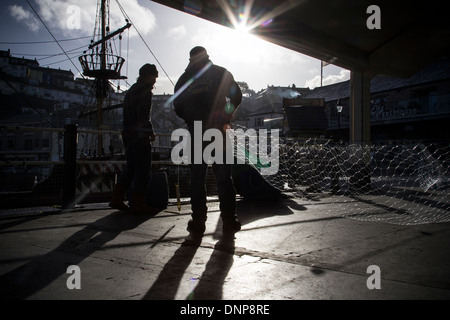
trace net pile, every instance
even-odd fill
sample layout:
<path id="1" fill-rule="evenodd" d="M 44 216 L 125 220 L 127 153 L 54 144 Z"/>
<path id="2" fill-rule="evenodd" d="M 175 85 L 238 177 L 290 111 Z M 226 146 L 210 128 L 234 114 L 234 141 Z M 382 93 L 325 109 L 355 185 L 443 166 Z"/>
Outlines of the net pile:
<path id="1" fill-rule="evenodd" d="M 277 175 L 264 177 L 270 184 L 298 198 L 320 198 L 333 196 L 336 202 L 332 212 L 363 220 L 381 221 L 399 224 L 414 224 L 444 222 L 450 221 L 450 199 L 449 195 L 450 183 L 450 147 L 448 143 L 382 144 L 375 144 L 370 146 L 352 145 L 317 139 L 302 140 L 286 138 L 280 141 L 280 166 Z M 345 211 L 351 204 L 351 213 Z"/>
<path id="2" fill-rule="evenodd" d="M 333 205 L 326 207 L 330 214 L 367 221 L 377 221 L 403 225 L 446 222 L 450 221 L 450 198 L 449 194 L 450 184 L 450 146 L 449 142 L 435 143 L 397 143 L 373 144 L 369 146 L 354 145 L 322 139 L 304 139 L 280 137 L 277 146 L 279 153 L 279 171 L 273 175 L 260 175 L 260 179 L 281 193 L 302 201 L 325 201 Z M 247 164 L 260 173 L 263 166 L 259 162 L 249 161 L 256 158 L 247 142 L 244 152 Z M 212 197 L 209 204 L 210 210 L 217 210 L 217 198 Z M 183 203 L 183 211 L 189 211 L 188 198 Z M 237 180 L 235 175 L 234 180 L 236 185 Z"/>

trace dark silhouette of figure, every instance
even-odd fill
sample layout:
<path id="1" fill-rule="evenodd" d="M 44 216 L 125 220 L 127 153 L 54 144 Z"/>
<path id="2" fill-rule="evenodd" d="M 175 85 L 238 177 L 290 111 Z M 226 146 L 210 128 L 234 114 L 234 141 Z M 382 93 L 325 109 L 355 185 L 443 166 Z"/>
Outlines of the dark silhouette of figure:
<path id="1" fill-rule="evenodd" d="M 136 213 L 150 213 L 154 210 L 146 204 L 146 193 L 150 178 L 151 172 L 151 142 L 155 140 L 152 124 L 150 118 L 153 97 L 152 90 L 158 76 L 158 72 L 154 64 L 146 64 L 139 69 L 139 77 L 136 82 L 128 91 L 124 99 L 123 106 L 123 139 L 125 150 L 127 164 L 125 169 L 119 178 L 114 190 L 112 198 L 110 203 L 110 207 L 121 210 L 130 210 Z M 124 196 L 128 189 L 130 189 L 130 208 L 124 202 Z"/>
<path id="2" fill-rule="evenodd" d="M 190 52 L 190 60 L 189 65 L 176 84 L 174 105 L 176 114 L 186 122 L 191 136 L 191 141 L 203 141 L 195 137 L 194 122 L 201 121 L 203 133 L 207 130 L 213 128 L 221 131 L 224 139 L 226 129 L 230 127 L 230 123 L 236 110 L 242 101 L 242 92 L 229 71 L 222 67 L 213 64 L 210 59 L 205 48 L 201 47 L 195 47 Z M 213 163 L 212 168 L 216 179 L 224 232 L 235 232 L 240 230 L 241 225 L 237 218 L 236 211 L 236 194 L 231 175 L 231 164 L 226 164 L 225 158 L 223 164 Z M 192 218 L 188 224 L 188 231 L 192 233 L 203 234 L 205 230 L 205 222 L 207 218 L 206 192 L 205 181 L 208 166 L 201 155 L 202 164 L 195 164 L 193 160 L 190 166 L 191 174 L 191 194 Z M 192 160 L 194 153 L 194 143 L 192 143 Z M 204 144 L 201 149 L 203 154 Z"/>

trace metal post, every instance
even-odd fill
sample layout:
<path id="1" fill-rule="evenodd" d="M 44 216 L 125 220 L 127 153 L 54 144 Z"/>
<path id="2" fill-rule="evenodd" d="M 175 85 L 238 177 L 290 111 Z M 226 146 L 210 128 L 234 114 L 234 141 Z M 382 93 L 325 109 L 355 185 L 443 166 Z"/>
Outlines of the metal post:
<path id="1" fill-rule="evenodd" d="M 351 143 L 356 144 L 370 144 L 371 139 L 370 126 L 370 86 L 371 80 L 369 76 L 368 77 L 364 71 L 351 71 L 351 124 L 350 128 L 351 132 L 350 137 Z"/>
<path id="2" fill-rule="evenodd" d="M 64 164 L 63 187 L 63 194 L 62 205 L 63 209 L 70 208 L 74 206 L 73 202 L 75 198 L 76 184 L 76 166 L 77 144 L 77 126 L 73 124 L 66 124 L 64 128 L 65 128 L 64 139 Z"/>
<path id="3" fill-rule="evenodd" d="M 370 125 L 370 87 L 371 79 L 365 71 L 351 71 L 351 115 L 350 138 L 352 146 L 351 151 L 352 167 L 356 170 L 350 178 L 350 182 L 351 190 L 359 192 L 367 192 L 370 188 L 370 144 L 371 140 Z"/>

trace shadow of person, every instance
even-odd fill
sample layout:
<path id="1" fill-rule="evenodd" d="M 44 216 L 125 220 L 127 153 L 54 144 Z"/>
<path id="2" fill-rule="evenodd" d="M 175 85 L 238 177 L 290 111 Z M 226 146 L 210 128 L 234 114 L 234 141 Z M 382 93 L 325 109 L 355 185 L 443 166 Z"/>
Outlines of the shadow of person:
<path id="1" fill-rule="evenodd" d="M 116 211 L 91 223 L 82 229 L 76 232 L 65 240 L 57 247 L 53 250 L 11 271 L 0 276 L 0 299 L 25 299 L 42 289 L 67 272 L 68 265 L 77 265 L 91 255 L 105 244 L 114 239 L 121 233 L 127 230 L 132 230 L 158 213 L 156 211 L 152 214 L 145 215 L 141 214 L 133 214 L 128 212 Z"/>
<path id="2" fill-rule="evenodd" d="M 276 200 L 250 200 L 240 199 L 236 202 L 237 206 L 237 217 L 243 226 L 244 226 L 260 219 L 268 218 L 274 216 L 282 216 L 291 215 L 297 212 L 307 210 L 307 208 L 288 197 Z M 212 235 L 213 239 L 220 239 L 223 224 L 221 219 L 219 219 L 215 230 Z"/>
<path id="3" fill-rule="evenodd" d="M 286 198 L 287 199 L 275 200 L 269 200 L 265 201 L 259 200 L 245 200 L 237 202 L 237 207 L 238 219 L 241 221 L 242 225 L 248 224 L 257 220 L 266 218 L 274 216 L 280 216 L 291 215 L 298 211 L 303 211 L 307 208 L 299 204 L 292 199 Z"/>
<path id="4" fill-rule="evenodd" d="M 181 280 L 184 274 L 194 257 L 202 241 L 202 237 L 193 234 L 189 234 L 179 248 L 175 252 L 174 254 L 164 266 L 158 277 L 144 297 L 143 300 L 174 300 Z"/>
<path id="5" fill-rule="evenodd" d="M 214 249 L 208 261 L 196 287 L 194 289 L 186 298 L 190 300 L 221 300 L 223 297 L 223 286 L 226 280 L 225 280 L 233 264 L 235 247 L 234 233 L 225 233 L 219 241 L 215 244 Z"/>

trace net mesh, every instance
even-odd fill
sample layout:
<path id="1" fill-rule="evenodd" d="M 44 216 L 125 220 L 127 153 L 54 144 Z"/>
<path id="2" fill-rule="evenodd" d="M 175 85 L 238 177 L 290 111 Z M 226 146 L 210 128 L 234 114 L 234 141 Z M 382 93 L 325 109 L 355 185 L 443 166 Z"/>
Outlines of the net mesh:
<path id="1" fill-rule="evenodd" d="M 253 185 L 256 193 L 262 193 L 260 199 L 268 199 L 268 190 L 278 190 L 282 194 L 292 197 L 300 201 L 320 201 L 333 204 L 323 208 L 330 214 L 367 221 L 376 221 L 404 225 L 446 222 L 450 221 L 450 199 L 448 191 L 450 187 L 450 142 L 390 142 L 373 144 L 369 146 L 357 145 L 316 138 L 308 139 L 280 137 L 277 147 L 279 152 L 279 169 L 275 175 L 260 175 L 260 180 L 256 182 L 253 175 Z M 244 153 L 247 165 L 260 173 L 262 166 L 258 163 L 250 163 L 249 158 L 254 157 L 247 142 Z M 211 198 L 209 206 L 212 211 L 217 207 L 217 199 Z M 189 211 L 188 200 L 182 206 L 182 212 Z M 269 185 L 269 189 L 260 188 L 263 183 Z M 238 182 L 234 175 L 234 183 Z"/>
<path id="2" fill-rule="evenodd" d="M 449 165 L 450 161 L 450 149 L 448 143 L 403 143 L 375 144 L 366 146 L 337 143 L 330 140 L 282 138 L 279 145 L 279 170 L 276 175 L 262 176 L 270 185 L 299 199 L 322 199 L 333 196 L 336 201 L 329 211 L 334 214 L 339 214 L 356 219 L 388 222 L 398 224 L 411 224 L 432 223 L 450 221 L 449 185 L 450 177 Z M 347 212 L 350 204 L 351 212 Z"/>
<path id="3" fill-rule="evenodd" d="M 397 142 L 375 143 L 368 146 L 357 145 L 316 138 L 309 139 L 280 137 L 276 145 L 279 157 L 279 168 L 275 175 L 249 175 L 237 165 L 233 167 L 235 187 L 243 198 L 258 199 L 272 199 L 284 194 L 306 204 L 316 201 L 333 204 L 322 208 L 331 214 L 360 220 L 385 222 L 405 225 L 446 222 L 450 221 L 450 198 L 449 194 L 450 182 L 450 141 L 432 142 Z M 31 164 L 14 165 L 4 160 L 0 172 L 3 183 L 0 192 L 10 201 L 17 195 L 28 191 L 27 201 L 32 197 L 36 198 L 33 203 L 43 205 L 59 203 L 61 192 L 63 165 L 43 165 Z M 169 179 L 170 195 L 169 210 L 179 213 L 191 213 L 189 202 L 189 166 L 164 165 L 162 169 L 166 171 Z M 107 175 L 105 170 L 115 165 L 107 162 L 101 168 L 101 173 L 92 173 L 94 180 L 83 180 L 82 168 L 77 181 L 77 193 L 111 192 L 114 184 L 114 177 L 121 169 L 111 169 L 111 175 Z M 218 210 L 217 192 L 213 173 L 210 169 L 207 174 L 208 204 L 210 211 Z M 247 143 L 238 147 L 244 148 L 243 154 L 246 165 L 257 173 L 263 168 L 260 162 L 250 161 L 258 158 Z M 180 184 L 181 197 L 178 204 L 174 189 L 175 182 Z M 249 192 L 242 186 L 246 181 L 253 190 Z M 269 136 L 268 147 L 272 145 Z M 99 181 L 99 176 L 104 177 Z"/>
<path id="4" fill-rule="evenodd" d="M 354 145 L 318 139 L 279 138 L 279 171 L 274 175 L 259 175 L 263 179 L 255 184 L 265 183 L 284 194 L 301 201 L 319 201 L 331 203 L 333 205 L 323 207 L 328 213 L 358 220 L 383 222 L 404 225 L 446 222 L 450 221 L 450 199 L 448 191 L 450 187 L 450 146 L 448 142 L 434 143 L 427 142 L 374 144 L 369 146 Z M 218 198 L 210 197 L 208 206 L 211 211 L 217 209 Z M 189 198 L 184 198 L 181 212 L 186 213 L 190 211 Z M 261 166 L 249 163 L 249 150 L 246 144 L 246 163 L 260 172 Z M 254 185 L 256 192 L 265 192 L 261 186 Z M 261 193 L 260 199 L 271 198 Z"/>

